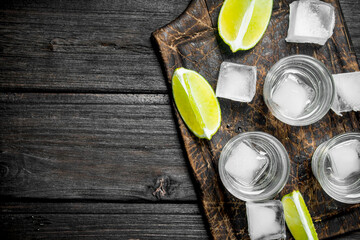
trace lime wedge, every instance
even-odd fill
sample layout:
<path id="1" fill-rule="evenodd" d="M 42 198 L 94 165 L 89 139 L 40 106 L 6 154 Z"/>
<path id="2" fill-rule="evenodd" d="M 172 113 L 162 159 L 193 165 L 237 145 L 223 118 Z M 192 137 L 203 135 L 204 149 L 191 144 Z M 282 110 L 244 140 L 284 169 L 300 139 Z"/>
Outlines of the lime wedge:
<path id="1" fill-rule="evenodd" d="M 174 100 L 181 116 L 187 126 L 197 137 L 209 139 L 214 135 L 220 126 L 221 120 L 221 116 L 220 105 L 210 84 L 197 72 L 183 68 L 177 68 L 174 73 L 172 79 L 172 87 Z"/>
<path id="2" fill-rule="evenodd" d="M 218 22 L 219 33 L 224 42 L 228 44 L 233 52 L 240 50 L 247 50 L 253 47 L 258 43 L 265 32 L 271 17 L 272 12 L 273 0 L 225 0 L 225 1 L 220 11 Z"/>
<path id="3" fill-rule="evenodd" d="M 284 208 L 285 217 L 286 223 L 291 233 L 296 240 L 307 240 L 305 239 L 313 240 L 317 240 L 318 238 L 312 219 L 306 205 L 300 192 L 298 191 L 293 191 L 293 192 L 284 196 L 281 200 Z"/>

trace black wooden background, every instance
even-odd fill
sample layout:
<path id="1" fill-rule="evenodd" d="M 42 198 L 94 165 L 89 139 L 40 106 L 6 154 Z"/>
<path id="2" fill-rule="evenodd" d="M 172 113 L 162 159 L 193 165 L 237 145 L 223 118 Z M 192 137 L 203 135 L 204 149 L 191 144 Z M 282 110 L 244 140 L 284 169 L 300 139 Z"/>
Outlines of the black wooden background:
<path id="1" fill-rule="evenodd" d="M 186 8 L 190 0 L 121 0 L 80 0 L 76 1 L 17 0 L 0 2 L 0 204 L 0 239 L 206 239 L 210 238 L 201 210 L 192 177 L 178 135 L 165 81 L 157 56 L 150 39 L 151 32 L 173 20 Z M 344 16 L 359 61 L 360 55 L 360 0 L 340 0 Z M 360 239 L 360 230 L 335 238 L 345 240 Z"/>

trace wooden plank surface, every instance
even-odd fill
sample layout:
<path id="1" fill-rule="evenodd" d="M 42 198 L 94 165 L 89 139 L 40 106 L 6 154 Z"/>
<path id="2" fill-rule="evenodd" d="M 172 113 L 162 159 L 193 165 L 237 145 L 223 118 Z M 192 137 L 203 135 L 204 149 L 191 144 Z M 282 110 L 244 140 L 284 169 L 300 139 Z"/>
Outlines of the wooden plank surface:
<path id="1" fill-rule="evenodd" d="M 359 29 L 360 23 L 360 7 L 358 7 L 360 3 L 360 1 L 358 0 L 339 0 L 342 11 L 345 21 L 345 23 L 348 29 L 352 43 L 354 47 L 354 50 L 357 56 L 358 64 L 360 61 L 360 27 Z"/>
<path id="2" fill-rule="evenodd" d="M 189 1 L 170 1 L 158 0 L 145 3 L 139 0 L 135 1 L 101 1 L 102 4 L 93 2 L 89 4 L 84 1 L 63 1 L 59 2 L 45 1 L 37 1 L 33 3 L 17 0 L 2 2 L 0 6 L 0 69 L 0 89 L 7 91 L 25 91 L 100 92 L 147 92 L 166 93 L 166 87 L 159 64 L 150 41 L 150 33 L 174 19 L 185 9 Z M 346 1 L 340 0 L 347 24 L 354 42 L 355 50 L 360 51 L 360 31 L 358 25 L 360 14 L 358 9 L 359 1 L 355 0 Z"/>
<path id="3" fill-rule="evenodd" d="M 4 0 L 0 4 L 0 129 L 0 239 L 104 239 L 209 239 L 205 223 L 196 202 L 197 198 L 175 127 L 164 78 L 150 39 L 150 33 L 174 19 L 186 8 L 190 0 L 118 1 L 38 1 Z M 358 60 L 360 56 L 360 0 L 339 0 Z M 360 239 L 360 230 L 334 239 L 347 240 Z M 73 92 L 96 93 L 103 94 L 68 94 Z M 21 94 L 16 92 L 43 92 Z"/>
<path id="4" fill-rule="evenodd" d="M 25 94 L 1 94 L 0 136 L 1 142 L 0 151 L 2 178 L 0 192 L 2 196 L 53 199 L 63 198 L 80 199 L 147 200 L 154 201 L 158 199 L 176 201 L 197 200 L 188 172 L 176 131 L 167 95 L 150 95 L 52 94 Z"/>
<path id="5" fill-rule="evenodd" d="M 0 9 L 0 89 L 16 91 L 32 90 L 51 91 L 112 92 L 166 92 L 166 86 L 162 76 L 161 69 L 151 44 L 150 35 L 155 29 L 170 22 L 186 8 L 188 1 L 165 0 L 147 1 L 109 1 L 105 0 L 100 2 L 74 1 L 38 1 L 31 3 L 27 1 L 2 1 Z"/>
<path id="6" fill-rule="evenodd" d="M 0 235 L 1 239 L 65 239 L 73 238 L 78 239 L 99 239 L 97 238 L 115 239 L 209 239 L 210 237 L 204 221 L 201 215 L 201 210 L 197 204 L 134 204 L 112 203 L 90 203 L 74 202 L 76 203 L 60 202 L 55 203 L 47 202 L 43 203 L 33 202 L 7 202 L 0 205 Z M 332 239 L 341 240 L 360 239 L 360 232 L 354 232 Z"/>
<path id="7" fill-rule="evenodd" d="M 0 205 L 0 236 L 2 240 L 11 239 L 125 239 L 167 239 L 171 237 L 171 239 L 208 239 L 208 234 L 197 204 L 132 204 L 110 203 L 31 203 L 24 204 L 17 202 L 13 202 Z"/>

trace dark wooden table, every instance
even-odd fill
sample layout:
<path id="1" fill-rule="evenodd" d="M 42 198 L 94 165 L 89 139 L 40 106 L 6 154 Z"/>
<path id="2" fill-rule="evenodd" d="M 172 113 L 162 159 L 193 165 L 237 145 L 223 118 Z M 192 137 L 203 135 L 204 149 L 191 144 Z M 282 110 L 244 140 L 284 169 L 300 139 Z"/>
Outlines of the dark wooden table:
<path id="1" fill-rule="evenodd" d="M 167 89 L 159 62 L 150 40 L 150 33 L 176 18 L 186 7 L 190 0 L 155 0 L 49 1 L 8 0 L 0 2 L 0 202 L 0 239 L 209 239 L 206 222 L 202 214 L 193 180 L 178 135 Z M 340 0 L 355 52 L 360 56 L 360 0 Z M 360 239 L 360 231 L 341 236 L 335 239 Z"/>

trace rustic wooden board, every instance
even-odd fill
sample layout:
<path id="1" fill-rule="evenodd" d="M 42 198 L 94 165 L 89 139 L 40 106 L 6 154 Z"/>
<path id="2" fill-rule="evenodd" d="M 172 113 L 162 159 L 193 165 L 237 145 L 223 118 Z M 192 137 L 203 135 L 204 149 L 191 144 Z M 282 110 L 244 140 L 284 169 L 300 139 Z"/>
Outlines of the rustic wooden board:
<path id="1" fill-rule="evenodd" d="M 268 28 L 261 42 L 252 50 L 232 54 L 229 49 L 222 41 L 217 32 L 217 18 L 222 2 L 214 0 L 194 0 L 183 14 L 173 22 L 153 33 L 154 38 L 161 56 L 169 84 L 174 69 L 181 66 L 198 71 L 206 78 L 215 90 L 220 64 L 225 60 L 244 64 L 257 66 L 258 81 L 256 95 L 253 101 L 248 104 L 219 99 L 222 111 L 222 124 L 218 132 L 211 141 L 197 139 L 188 130 L 176 111 L 177 119 L 189 160 L 200 188 L 202 201 L 212 234 L 215 239 L 248 239 L 244 202 L 238 200 L 225 190 L 218 177 L 217 164 L 221 150 L 228 140 L 239 133 L 257 130 L 268 132 L 276 137 L 283 143 L 289 154 L 291 161 L 291 168 L 289 181 L 283 190 L 276 198 L 280 197 L 294 189 L 299 189 L 302 193 L 313 218 L 320 238 L 330 237 L 360 228 L 360 204 L 354 205 L 342 204 L 333 200 L 323 191 L 311 172 L 310 164 L 312 154 L 318 145 L 328 139 L 340 133 L 360 130 L 359 121 L 360 117 L 359 113 L 347 113 L 341 118 L 330 112 L 320 121 L 309 126 L 301 127 L 291 127 L 277 120 L 268 110 L 263 100 L 262 93 L 263 82 L 267 72 L 274 63 L 286 56 L 300 53 L 314 56 L 325 64 L 332 73 L 358 71 L 359 67 L 350 46 L 350 42 L 344 25 L 338 1 L 334 0 L 328 0 L 336 9 L 336 25 L 333 36 L 323 47 L 306 44 L 290 44 L 285 42 L 288 24 L 288 6 L 291 1 L 275 1 L 272 18 Z"/>
<path id="2" fill-rule="evenodd" d="M 173 119 L 173 115 L 167 95 L 137 94 L 54 94 L 36 93 L 10 94 L 0 93 L 0 194 L 2 198 L 63 199 L 138 201 L 177 201 L 181 202 L 197 200 L 192 181 L 188 172 L 188 165 L 184 158 Z"/>

